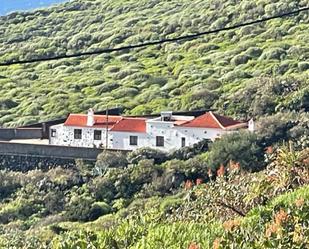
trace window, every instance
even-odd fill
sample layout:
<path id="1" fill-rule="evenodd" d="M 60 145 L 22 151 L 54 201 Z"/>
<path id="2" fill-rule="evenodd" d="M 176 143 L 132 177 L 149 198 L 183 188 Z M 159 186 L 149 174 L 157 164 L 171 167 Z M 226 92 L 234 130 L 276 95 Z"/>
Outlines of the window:
<path id="1" fill-rule="evenodd" d="M 56 129 L 51 129 L 51 137 L 56 137 Z"/>
<path id="2" fill-rule="evenodd" d="M 156 146 L 159 147 L 164 147 L 164 137 L 162 136 L 156 136 Z"/>
<path id="3" fill-rule="evenodd" d="M 74 129 L 74 139 L 81 139 L 82 137 L 82 130 L 80 129 Z"/>
<path id="4" fill-rule="evenodd" d="M 181 147 L 185 147 L 186 145 L 186 141 L 185 137 L 182 137 L 181 140 Z"/>
<path id="5" fill-rule="evenodd" d="M 130 145 L 137 145 L 138 143 L 138 137 L 136 136 L 130 136 Z"/>
<path id="6" fill-rule="evenodd" d="M 102 131 L 100 130 L 94 130 L 94 140 L 101 140 L 102 138 Z"/>

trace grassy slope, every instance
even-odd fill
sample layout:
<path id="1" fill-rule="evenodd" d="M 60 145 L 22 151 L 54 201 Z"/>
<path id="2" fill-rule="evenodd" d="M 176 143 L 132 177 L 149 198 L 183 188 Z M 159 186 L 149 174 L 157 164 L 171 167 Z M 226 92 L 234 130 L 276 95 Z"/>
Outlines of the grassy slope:
<path id="1" fill-rule="evenodd" d="M 79 112 L 91 107 L 99 109 L 109 106 L 121 105 L 134 114 L 157 112 L 164 108 L 175 109 L 195 109 L 213 107 L 221 109 L 224 101 L 233 97 L 234 93 L 255 81 L 256 77 L 268 75 L 273 76 L 295 77 L 304 80 L 308 77 L 308 66 L 309 51 L 307 43 L 309 39 L 308 26 L 308 12 L 296 17 L 276 20 L 263 24 L 200 38 L 192 41 L 173 43 L 141 49 L 97 56 L 6 67 L 0 67 L 0 124 L 13 126 L 62 116 L 68 112 Z M 129 45 L 145 41 L 188 34 L 227 26 L 296 9 L 306 5 L 306 1 L 252 1 L 217 1 L 212 0 L 180 1 L 113 1 L 81 1 L 77 0 L 60 6 L 30 13 L 13 14 L 0 19 L 0 61 L 50 56 L 81 51 L 90 51 L 101 48 Z M 298 93 L 306 86 L 301 86 L 294 94 Z M 212 88 L 210 92 L 204 88 Z"/>

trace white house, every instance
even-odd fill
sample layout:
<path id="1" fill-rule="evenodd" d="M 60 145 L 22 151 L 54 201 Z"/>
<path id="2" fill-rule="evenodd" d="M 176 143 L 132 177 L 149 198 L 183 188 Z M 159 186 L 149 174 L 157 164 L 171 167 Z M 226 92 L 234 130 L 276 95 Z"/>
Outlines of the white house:
<path id="1" fill-rule="evenodd" d="M 199 117 L 173 115 L 173 112 L 162 112 L 160 117 L 154 118 L 131 117 L 119 116 L 94 115 L 93 110 L 89 109 L 88 114 L 70 114 L 65 123 L 50 127 L 50 144 L 81 147 L 89 147 L 104 148 L 124 150 L 132 150 L 143 147 L 150 147 L 168 151 L 192 145 L 204 139 L 214 140 L 224 134 L 242 128 L 247 128 L 249 123 L 236 121 L 230 118 L 219 115 L 212 112 L 207 112 Z"/>

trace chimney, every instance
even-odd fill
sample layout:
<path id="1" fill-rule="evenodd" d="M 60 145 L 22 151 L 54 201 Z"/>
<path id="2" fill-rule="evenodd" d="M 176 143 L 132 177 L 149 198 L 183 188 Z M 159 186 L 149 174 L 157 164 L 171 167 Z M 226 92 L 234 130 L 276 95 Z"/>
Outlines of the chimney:
<path id="1" fill-rule="evenodd" d="M 91 107 L 88 111 L 87 118 L 87 126 L 93 126 L 95 122 L 94 117 L 94 112 L 92 108 Z"/>
<path id="2" fill-rule="evenodd" d="M 161 121 L 171 121 L 172 119 L 172 111 L 162 111 L 161 114 Z"/>

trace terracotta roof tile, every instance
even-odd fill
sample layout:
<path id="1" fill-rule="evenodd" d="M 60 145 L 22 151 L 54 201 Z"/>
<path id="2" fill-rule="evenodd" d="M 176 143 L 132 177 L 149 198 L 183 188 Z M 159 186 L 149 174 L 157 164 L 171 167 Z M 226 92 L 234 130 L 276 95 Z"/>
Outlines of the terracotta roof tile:
<path id="1" fill-rule="evenodd" d="M 226 127 L 233 126 L 239 124 L 243 123 L 238 121 L 237 121 L 231 118 L 223 116 L 213 113 L 212 113 L 222 126 Z"/>
<path id="2" fill-rule="evenodd" d="M 67 126 L 87 127 L 87 115 L 85 114 L 70 114 L 66 121 L 65 121 L 64 125 Z M 106 128 L 107 124 L 106 123 L 106 115 L 94 115 L 95 124 L 91 127 Z M 120 116 L 114 116 L 110 115 L 109 117 L 108 115 L 108 125 L 109 127 L 114 125 L 114 124 L 122 119 L 122 117 Z"/>
<path id="3" fill-rule="evenodd" d="M 146 131 L 146 119 L 142 118 L 124 118 L 115 124 L 111 130 L 112 131 L 133 132 L 140 132 L 145 133 Z"/>
<path id="4" fill-rule="evenodd" d="M 197 117 L 194 119 L 182 125 L 182 126 L 187 127 L 209 128 L 213 128 L 224 129 L 235 125 L 242 124 L 241 122 L 233 120 L 233 119 L 209 112 Z"/>

